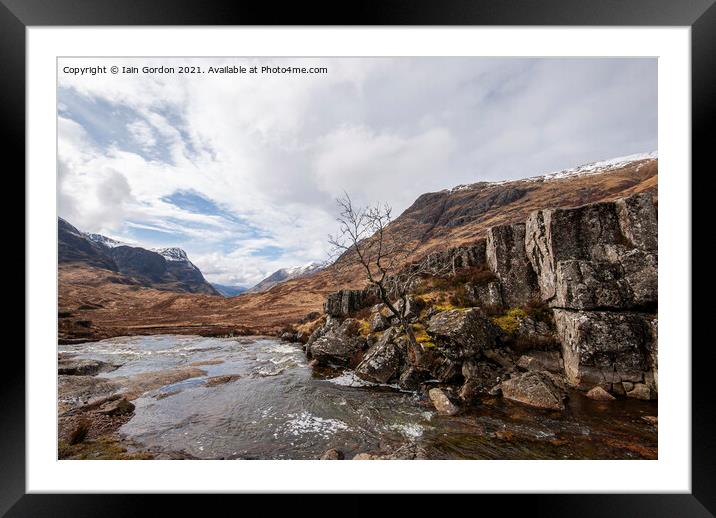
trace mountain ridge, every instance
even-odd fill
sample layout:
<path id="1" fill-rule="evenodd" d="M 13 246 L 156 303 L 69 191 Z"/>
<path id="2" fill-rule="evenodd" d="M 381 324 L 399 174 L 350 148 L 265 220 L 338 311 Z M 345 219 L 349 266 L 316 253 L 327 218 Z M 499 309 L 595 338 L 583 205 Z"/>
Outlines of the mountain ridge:
<path id="1" fill-rule="evenodd" d="M 202 273 L 188 258 L 185 251 L 179 248 L 167 248 L 154 250 L 121 242 L 100 234 L 82 232 L 62 218 L 58 218 L 58 265 L 67 264 L 83 263 L 89 266 L 103 268 L 124 276 L 115 278 L 121 283 L 131 284 L 170 291 L 219 295 L 218 291 L 205 280 Z"/>

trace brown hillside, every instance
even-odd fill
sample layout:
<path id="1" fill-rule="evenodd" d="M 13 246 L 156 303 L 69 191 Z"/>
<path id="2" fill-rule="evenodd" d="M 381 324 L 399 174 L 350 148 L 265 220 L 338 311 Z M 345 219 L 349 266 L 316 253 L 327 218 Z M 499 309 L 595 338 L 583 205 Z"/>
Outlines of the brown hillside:
<path id="1" fill-rule="evenodd" d="M 284 282 L 263 293 L 250 293 L 231 298 L 207 295 L 166 292 L 134 285 L 120 274 L 105 269 L 77 264 L 62 264 L 59 268 L 59 335 L 61 339 L 88 339 L 129 334 L 140 334 L 164 332 L 210 334 L 249 333 L 272 333 L 314 311 L 320 310 L 327 294 L 343 287 L 362 287 L 364 283 L 358 270 L 343 272 L 340 276 L 330 267 L 311 276 Z M 483 183 L 422 195 L 392 223 L 390 229 L 410 237 L 416 245 L 416 258 L 432 251 L 472 242 L 484 236 L 487 227 L 524 220 L 532 210 L 549 207 L 571 207 L 593 202 L 609 200 L 647 190 L 657 196 L 658 160 L 641 160 L 598 174 L 546 179 L 531 179 L 495 184 Z"/>

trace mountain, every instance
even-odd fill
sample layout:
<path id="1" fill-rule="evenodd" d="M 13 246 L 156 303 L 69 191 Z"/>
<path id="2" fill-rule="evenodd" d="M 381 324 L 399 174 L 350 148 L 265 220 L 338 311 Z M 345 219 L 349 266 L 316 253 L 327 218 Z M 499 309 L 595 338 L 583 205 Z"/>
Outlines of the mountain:
<path id="1" fill-rule="evenodd" d="M 322 269 L 323 265 L 315 262 L 304 266 L 280 269 L 276 271 L 261 281 L 251 288 L 246 291 L 249 293 L 258 293 L 270 290 L 270 289 L 279 284 L 288 280 L 304 277 L 312 274 Z"/>
<path id="2" fill-rule="evenodd" d="M 327 295 L 343 288 L 363 288 L 366 282 L 358 267 L 339 272 L 331 265 L 307 275 L 281 281 L 269 290 L 228 298 L 189 293 L 175 293 L 148 288 L 140 290 L 123 283 L 121 277 L 100 264 L 107 259 L 93 253 L 97 245 L 86 238 L 78 247 L 60 243 L 60 252 L 85 261 L 59 265 L 59 311 L 72 316 L 60 319 L 60 336 L 64 338 L 84 338 L 160 332 L 206 334 L 276 333 L 287 324 L 297 322 L 311 312 L 322 310 Z M 401 232 L 412 239 L 416 247 L 414 260 L 430 252 L 472 243 L 486 236 L 488 227 L 525 221 L 532 211 L 556 207 L 574 207 L 595 202 L 608 201 L 640 192 L 648 192 L 658 204 L 658 158 L 654 153 L 608 160 L 519 180 L 500 182 L 480 182 L 422 195 L 387 228 L 391 232 Z M 78 236 L 67 236 L 76 242 Z"/>
<path id="3" fill-rule="evenodd" d="M 223 284 L 212 283 L 212 285 L 222 296 L 227 297 L 234 297 L 243 293 L 247 291 L 247 288 L 241 286 L 221 285 Z"/>
<path id="4" fill-rule="evenodd" d="M 201 272 L 188 258 L 185 252 L 178 248 L 167 248 L 156 250 L 150 250 L 140 247 L 126 244 L 100 234 L 89 234 L 80 231 L 62 218 L 58 218 L 58 262 L 60 266 L 67 264 L 79 264 L 108 270 L 122 275 L 113 277 L 118 283 L 148 287 L 160 290 L 216 295 L 220 294 L 204 278 Z"/>

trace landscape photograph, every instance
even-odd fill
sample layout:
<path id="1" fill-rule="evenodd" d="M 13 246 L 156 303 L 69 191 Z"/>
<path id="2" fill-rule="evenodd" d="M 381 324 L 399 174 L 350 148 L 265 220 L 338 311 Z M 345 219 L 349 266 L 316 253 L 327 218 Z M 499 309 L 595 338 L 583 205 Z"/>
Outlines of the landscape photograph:
<path id="1" fill-rule="evenodd" d="M 658 63 L 656 58 L 343 57 L 67 58 L 57 62 L 57 351 L 57 393 L 57 459 L 64 460 L 658 460 Z"/>

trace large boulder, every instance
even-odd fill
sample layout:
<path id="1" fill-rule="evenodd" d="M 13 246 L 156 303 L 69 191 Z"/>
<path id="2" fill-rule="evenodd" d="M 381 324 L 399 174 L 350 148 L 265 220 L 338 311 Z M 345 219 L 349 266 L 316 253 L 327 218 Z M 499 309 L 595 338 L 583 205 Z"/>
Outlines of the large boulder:
<path id="1" fill-rule="evenodd" d="M 501 382 L 501 388 L 502 394 L 505 398 L 535 407 L 556 410 L 564 410 L 564 404 L 565 392 L 559 385 L 551 374 L 545 371 L 530 371 Z"/>
<path id="2" fill-rule="evenodd" d="M 428 322 L 427 332 L 432 336 L 437 350 L 449 360 L 459 360 L 468 359 L 477 355 L 485 348 L 490 348 L 494 346 L 498 332 L 491 320 L 478 308 L 468 308 L 443 311 L 436 314 Z"/>
<path id="3" fill-rule="evenodd" d="M 464 286 L 466 293 L 474 305 L 484 307 L 502 307 L 504 303 L 502 296 L 502 288 L 499 280 L 491 280 L 490 281 L 479 283 L 466 283 Z"/>
<path id="4" fill-rule="evenodd" d="M 308 351 L 311 357 L 320 364 L 325 365 L 332 365 L 345 366 L 349 365 L 357 359 L 366 346 L 366 339 L 358 332 L 360 324 L 354 319 L 347 319 L 339 326 L 330 328 L 321 336 L 311 343 Z"/>
<path id="5" fill-rule="evenodd" d="M 522 223 L 505 225 L 490 228 L 487 233 L 486 253 L 487 263 L 489 267 L 500 280 L 502 288 L 502 298 L 505 304 L 512 306 L 523 305 L 539 298 L 536 275 L 526 253 L 525 246 L 526 225 Z"/>
<path id="6" fill-rule="evenodd" d="M 656 355 L 656 343 L 654 339 L 652 327 L 652 317 L 646 314 L 631 312 L 598 312 L 555 310 L 554 313 L 558 336 L 561 342 L 565 373 L 570 384 L 581 389 L 588 389 L 595 385 L 600 385 L 611 391 L 613 384 L 642 382 L 651 368 L 650 359 Z"/>
<path id="7" fill-rule="evenodd" d="M 310 357 L 310 350 L 311 346 L 315 341 L 323 336 L 328 332 L 333 329 L 337 328 L 340 324 L 340 320 L 337 318 L 329 315 L 324 325 L 316 328 L 307 339 L 305 350 Z"/>
<path id="8" fill-rule="evenodd" d="M 362 379 L 370 382 L 379 383 L 386 383 L 399 377 L 401 363 L 404 356 L 399 345 L 394 342 L 399 333 L 393 327 L 384 332 L 380 340 L 374 345 L 369 348 L 362 360 L 355 370 L 355 374 Z"/>
<path id="9" fill-rule="evenodd" d="M 431 388 L 428 393 L 429 398 L 438 412 L 443 415 L 454 415 L 460 412 L 460 408 L 452 402 L 444 390 L 437 388 Z"/>
<path id="10" fill-rule="evenodd" d="M 532 212 L 526 222 L 525 247 L 527 256 L 537 276 L 541 299 L 554 307 L 577 309 L 635 309 L 655 306 L 658 294 L 657 283 L 658 271 L 657 248 L 658 227 L 655 208 L 649 194 L 641 193 L 612 202 L 597 203 L 569 209 L 547 209 Z"/>

